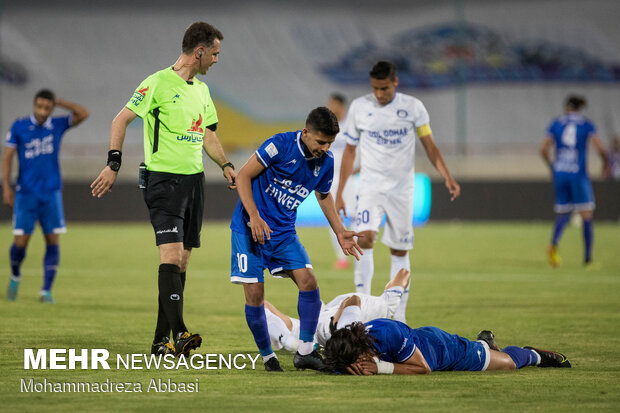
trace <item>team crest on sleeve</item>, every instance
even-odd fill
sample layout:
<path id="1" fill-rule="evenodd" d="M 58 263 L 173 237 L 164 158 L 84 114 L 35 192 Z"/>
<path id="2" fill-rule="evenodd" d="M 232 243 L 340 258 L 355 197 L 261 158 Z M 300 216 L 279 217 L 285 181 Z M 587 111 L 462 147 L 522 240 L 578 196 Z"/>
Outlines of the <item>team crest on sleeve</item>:
<path id="1" fill-rule="evenodd" d="M 273 142 L 272 141 L 265 149 L 265 150 L 270 157 L 272 158 L 278 154 L 278 151 Z"/>

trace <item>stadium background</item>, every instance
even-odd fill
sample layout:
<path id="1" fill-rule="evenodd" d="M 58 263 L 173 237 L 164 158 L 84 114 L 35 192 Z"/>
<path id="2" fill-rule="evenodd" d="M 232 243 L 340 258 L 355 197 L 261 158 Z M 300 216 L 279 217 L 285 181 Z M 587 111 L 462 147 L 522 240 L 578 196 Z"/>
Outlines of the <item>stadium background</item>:
<path id="1" fill-rule="evenodd" d="M 260 142 L 275 132 L 300 128 L 309 109 L 324 104 L 329 93 L 337 90 L 351 99 L 369 92 L 366 73 L 372 62 L 383 56 L 400 64 L 401 91 L 419 96 L 428 108 L 435 137 L 454 176 L 463 184 L 463 198 L 450 205 L 430 163 L 419 158 L 416 170 L 428 173 L 434 181 L 431 219 L 546 219 L 552 217 L 548 172 L 537 152 L 547 123 L 561 112 L 563 99 L 570 92 L 583 93 L 588 99 L 587 115 L 594 121 L 605 144 L 620 130 L 620 59 L 618 15 L 620 6 L 615 0 L 577 1 L 401 1 L 311 2 L 275 0 L 256 2 L 238 0 L 199 4 L 187 9 L 166 1 L 100 1 L 93 4 L 70 0 L 34 2 L 3 2 L 0 11 L 0 130 L 7 131 L 14 119 L 31 112 L 31 98 L 37 89 L 50 86 L 59 96 L 84 104 L 92 113 L 86 124 L 67 133 L 61 153 L 67 220 L 141 219 L 147 216 L 135 186 L 137 165 L 142 159 L 142 124 L 139 119 L 131 124 L 124 145 L 124 163 L 114 195 L 98 203 L 88 198 L 88 183 L 97 175 L 105 159 L 110 122 L 142 79 L 157 69 L 173 63 L 179 53 L 181 33 L 192 20 L 207 20 L 223 31 L 225 37 L 219 61 L 204 78 L 211 88 L 220 119 L 218 135 L 235 164 L 240 166 Z M 209 181 L 207 219 L 227 219 L 237 196 L 224 190 L 218 170 L 209 162 L 205 163 Z M 614 183 L 596 182 L 599 219 L 618 219 L 620 192 Z M 591 152 L 590 170 L 595 179 L 600 177 L 600 160 Z M 3 207 L 0 219 L 10 219 L 10 211 Z"/>

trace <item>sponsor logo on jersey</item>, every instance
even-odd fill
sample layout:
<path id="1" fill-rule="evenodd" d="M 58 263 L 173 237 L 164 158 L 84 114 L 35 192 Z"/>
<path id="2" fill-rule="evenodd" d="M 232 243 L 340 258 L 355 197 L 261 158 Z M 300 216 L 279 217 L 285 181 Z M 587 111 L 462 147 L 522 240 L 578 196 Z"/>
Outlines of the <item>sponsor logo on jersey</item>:
<path id="1" fill-rule="evenodd" d="M 138 106 L 144 99 L 146 95 L 146 92 L 149 90 L 150 86 L 145 87 L 147 88 L 142 88 L 135 91 L 130 101 L 134 106 Z"/>
<path id="2" fill-rule="evenodd" d="M 189 132 L 195 132 L 204 133 L 204 129 L 200 127 L 202 123 L 202 116 L 200 113 L 199 116 L 198 120 L 192 120 L 192 124 L 190 129 L 186 130 Z"/>
<path id="3" fill-rule="evenodd" d="M 186 141 L 190 143 L 195 143 L 203 141 L 204 130 L 201 126 L 203 121 L 201 113 L 197 120 L 193 118 L 191 126 L 188 130 L 187 128 L 188 135 L 178 135 L 177 138 L 178 141 Z"/>

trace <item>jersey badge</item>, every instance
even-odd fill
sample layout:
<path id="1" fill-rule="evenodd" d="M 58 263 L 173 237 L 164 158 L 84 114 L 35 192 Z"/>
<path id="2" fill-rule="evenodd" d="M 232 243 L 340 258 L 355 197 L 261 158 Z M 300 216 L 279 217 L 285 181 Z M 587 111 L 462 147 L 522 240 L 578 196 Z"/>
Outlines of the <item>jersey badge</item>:
<path id="1" fill-rule="evenodd" d="M 265 149 L 265 150 L 270 157 L 272 158 L 278 154 L 278 151 L 274 144 L 275 143 L 270 143 Z"/>
<path id="2" fill-rule="evenodd" d="M 314 173 L 313 171 L 315 177 L 318 177 L 320 170 L 320 164 L 317 162 L 314 169 Z"/>
<path id="3" fill-rule="evenodd" d="M 401 118 L 406 118 L 408 116 L 408 112 L 406 110 L 398 109 L 397 112 L 397 116 Z"/>

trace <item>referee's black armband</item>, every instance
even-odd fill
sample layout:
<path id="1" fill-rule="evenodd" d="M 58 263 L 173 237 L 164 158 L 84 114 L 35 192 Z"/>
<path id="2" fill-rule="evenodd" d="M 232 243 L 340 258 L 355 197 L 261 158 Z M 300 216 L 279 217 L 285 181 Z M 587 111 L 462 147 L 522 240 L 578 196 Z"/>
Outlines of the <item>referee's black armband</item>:
<path id="1" fill-rule="evenodd" d="M 218 123 L 217 122 L 211 125 L 207 126 L 207 130 L 208 129 L 214 132 L 216 131 Z"/>

